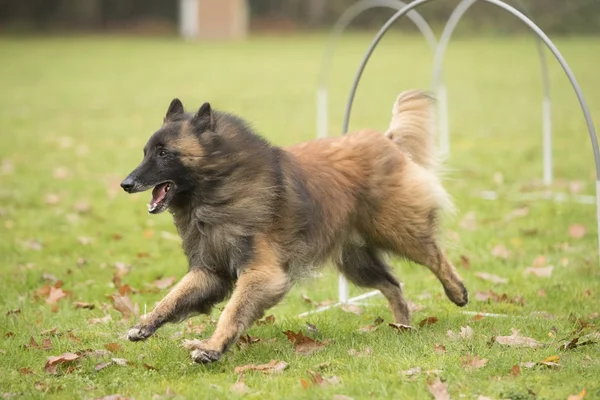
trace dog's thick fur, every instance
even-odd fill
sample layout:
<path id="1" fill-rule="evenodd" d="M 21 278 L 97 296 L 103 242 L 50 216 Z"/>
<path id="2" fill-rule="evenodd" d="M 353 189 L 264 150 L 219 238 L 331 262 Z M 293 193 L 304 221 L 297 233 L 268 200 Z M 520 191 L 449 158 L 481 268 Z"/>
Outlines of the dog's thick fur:
<path id="1" fill-rule="evenodd" d="M 265 310 L 279 302 L 296 280 L 331 259 L 342 274 L 355 284 L 380 290 L 389 301 L 396 323 L 409 324 L 409 312 L 399 284 L 381 255 L 392 253 L 428 267 L 440 280 L 449 299 L 461 307 L 468 303 L 468 295 L 461 279 L 440 248 L 437 238 L 437 222 L 440 211 L 452 205 L 436 174 L 436 157 L 434 148 L 432 100 L 421 91 L 408 91 L 399 95 L 393 107 L 390 127 L 385 134 L 366 129 L 341 137 L 316 140 L 283 149 L 273 146 L 252 131 L 244 121 L 230 114 L 214 111 L 207 102 L 194 114 L 186 114 L 179 99 L 172 100 L 162 127 L 148 140 L 143 161 L 121 185 L 130 193 L 169 183 L 165 197 L 151 212 L 171 211 L 189 262 L 189 272 L 143 321 L 128 332 L 129 340 L 144 340 L 165 323 L 180 321 L 195 313 L 208 313 L 213 305 L 231 295 L 213 335 L 191 353 L 196 362 L 214 362 Z"/>

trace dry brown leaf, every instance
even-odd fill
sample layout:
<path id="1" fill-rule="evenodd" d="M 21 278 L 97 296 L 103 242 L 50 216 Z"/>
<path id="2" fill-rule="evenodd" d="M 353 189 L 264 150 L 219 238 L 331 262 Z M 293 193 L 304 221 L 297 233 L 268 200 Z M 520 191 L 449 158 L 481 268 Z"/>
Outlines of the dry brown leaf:
<path id="1" fill-rule="evenodd" d="M 521 305 L 525 305 L 525 300 L 520 296 L 516 296 L 512 298 L 507 295 L 506 293 L 500 294 L 497 293 L 492 290 L 485 292 L 475 292 L 474 298 L 479 301 L 489 301 L 509 303 L 514 304 Z"/>
<path id="2" fill-rule="evenodd" d="M 62 354 L 58 356 L 51 356 L 47 357 L 47 361 L 44 368 L 47 373 L 52 374 L 56 374 L 58 365 L 63 364 L 68 364 L 79 359 L 81 357 L 77 354 L 68 352 Z"/>
<path id="3" fill-rule="evenodd" d="M 29 349 L 39 349 L 40 347 L 40 346 L 34 338 L 32 335 L 28 343 L 23 345 L 24 348 Z"/>
<path id="4" fill-rule="evenodd" d="M 23 375 L 28 375 L 36 373 L 30 368 L 24 367 L 23 367 L 19 369 L 20 374 Z"/>
<path id="5" fill-rule="evenodd" d="M 415 329 L 411 326 L 403 324 L 397 323 L 389 323 L 388 325 L 398 332 L 396 333 L 401 333 L 408 332 L 413 330 Z"/>
<path id="6" fill-rule="evenodd" d="M 464 369 L 468 371 L 470 370 L 479 369 L 485 366 L 488 360 L 489 359 L 480 359 L 478 355 L 475 355 L 475 357 L 472 357 L 471 354 L 467 354 L 467 356 L 463 357 L 461 357 L 461 362 L 463 366 Z"/>
<path id="7" fill-rule="evenodd" d="M 261 339 L 257 337 L 253 337 L 247 334 L 243 334 L 245 335 L 242 335 L 238 338 L 237 345 L 241 347 L 248 346 L 255 343 L 260 342 Z"/>
<path id="8" fill-rule="evenodd" d="M 462 327 L 461 325 L 461 329 L 459 333 L 455 333 L 451 330 L 447 331 L 447 333 L 448 337 L 455 340 L 466 339 L 472 339 L 473 335 L 473 330 L 470 326 Z"/>
<path id="9" fill-rule="evenodd" d="M 235 367 L 234 372 L 238 374 L 241 374 L 247 371 L 258 371 L 266 374 L 281 373 L 287 368 L 288 364 L 283 361 L 272 360 L 268 363 L 259 365 L 255 364 L 251 364 L 242 366 Z"/>
<path id="10" fill-rule="evenodd" d="M 122 296 L 117 294 L 113 294 L 112 297 L 113 303 L 113 307 L 122 314 L 123 319 L 126 320 L 139 315 L 139 310 L 137 305 L 135 306 L 132 304 L 131 299 L 127 296 Z"/>
<path id="11" fill-rule="evenodd" d="M 311 304 L 313 303 L 312 299 L 311 299 L 304 293 L 303 292 L 301 296 L 302 298 L 306 303 Z"/>
<path id="12" fill-rule="evenodd" d="M 275 321 L 275 316 L 273 315 L 269 315 L 264 318 L 265 319 L 259 320 L 257 320 L 256 323 L 257 326 L 264 325 L 273 325 Z"/>
<path id="13" fill-rule="evenodd" d="M 51 350 L 53 347 L 51 340 L 48 338 L 43 338 L 42 341 L 41 348 L 44 350 Z"/>
<path id="14" fill-rule="evenodd" d="M 434 316 L 429 316 L 431 317 L 428 317 L 419 322 L 418 326 L 421 327 L 434 324 L 438 322 L 438 318 Z"/>
<path id="15" fill-rule="evenodd" d="M 301 379 L 301 383 L 302 387 L 306 389 L 311 386 L 321 386 L 336 385 L 340 383 L 340 378 L 337 376 L 328 377 L 324 377 L 320 374 L 316 372 L 309 370 L 308 373 L 310 374 L 311 378 L 310 377 L 311 382 L 309 383 L 306 379 Z"/>
<path id="16" fill-rule="evenodd" d="M 158 279 L 153 282 L 153 285 L 157 288 L 162 290 L 166 289 L 171 286 L 176 282 L 177 278 L 178 277 L 172 276 L 168 277 L 167 277 L 160 279 Z"/>
<path id="17" fill-rule="evenodd" d="M 344 395 L 337 394 L 332 397 L 332 400 L 354 400 L 354 398 Z"/>
<path id="18" fill-rule="evenodd" d="M 353 348 L 347 351 L 350 356 L 363 357 L 369 355 L 373 353 L 373 349 L 371 347 L 367 347 L 360 351 L 359 351 Z"/>
<path id="19" fill-rule="evenodd" d="M 539 277 L 550 277 L 552 273 L 553 269 L 553 266 L 548 266 L 546 267 L 529 267 L 525 269 L 524 274 L 527 275 L 533 275 Z"/>
<path id="20" fill-rule="evenodd" d="M 289 341 L 293 343 L 296 353 L 304 355 L 309 355 L 324 348 L 326 344 L 315 340 L 311 338 L 306 336 L 300 330 L 296 333 L 290 330 L 283 332 L 288 338 Z"/>
<path id="21" fill-rule="evenodd" d="M 362 308 L 355 304 L 342 304 L 340 307 L 343 311 L 356 314 L 358 315 L 362 315 L 364 312 L 364 310 Z"/>
<path id="22" fill-rule="evenodd" d="M 232 385 L 229 389 L 232 393 L 236 394 L 241 395 L 249 393 L 250 389 L 248 387 L 243 381 L 244 380 L 240 379 Z"/>
<path id="23" fill-rule="evenodd" d="M 96 372 L 97 372 L 111 365 L 113 365 L 113 362 L 111 361 L 107 361 L 109 362 L 105 362 L 96 364 L 94 368 Z"/>
<path id="24" fill-rule="evenodd" d="M 113 343 L 108 343 L 104 345 L 104 348 L 109 351 L 113 353 L 121 350 L 122 348 L 122 346 L 120 344 L 112 342 Z"/>
<path id="25" fill-rule="evenodd" d="M 111 321 L 112 319 L 111 315 L 109 314 L 108 314 L 103 317 L 99 318 L 92 318 L 88 319 L 88 323 L 91 324 L 105 324 Z"/>
<path id="26" fill-rule="evenodd" d="M 422 370 L 421 367 L 414 367 L 410 369 L 405 371 L 401 371 L 401 374 L 406 376 L 411 377 L 420 374 Z"/>
<path id="27" fill-rule="evenodd" d="M 446 347 L 439 343 L 434 345 L 434 352 L 436 352 L 438 354 L 445 354 L 446 352 Z"/>
<path id="28" fill-rule="evenodd" d="M 58 328 L 56 327 L 53 328 L 44 330 L 40 333 L 43 336 L 56 336 L 61 334 L 59 333 L 58 332 Z"/>
<path id="29" fill-rule="evenodd" d="M 519 365 L 515 365 L 511 367 L 510 374 L 515 377 L 517 377 L 521 375 L 521 369 Z"/>
<path id="30" fill-rule="evenodd" d="M 475 213 L 473 211 L 469 211 L 471 212 L 466 213 L 462 220 L 460 221 L 459 225 L 462 229 L 466 230 L 473 231 L 477 229 L 477 222 Z"/>
<path id="31" fill-rule="evenodd" d="M 95 305 L 90 303 L 84 302 L 75 302 L 73 303 L 76 309 L 89 309 L 91 310 L 95 308 Z"/>
<path id="32" fill-rule="evenodd" d="M 109 395 L 102 397 L 93 399 L 96 400 L 132 400 L 131 398 L 123 396 L 119 394 L 111 394 L 113 395 Z"/>
<path id="33" fill-rule="evenodd" d="M 508 283 L 508 279 L 492 274 L 484 272 L 479 272 L 474 275 L 481 279 L 495 283 L 499 284 L 503 284 Z"/>
<path id="34" fill-rule="evenodd" d="M 122 358 L 111 358 L 112 362 L 117 365 L 124 366 L 128 366 L 126 365 L 130 364 L 129 360 Z"/>
<path id="35" fill-rule="evenodd" d="M 576 239 L 580 239 L 584 237 L 586 233 L 586 229 L 584 225 L 578 224 L 571 224 L 569 228 L 569 236 L 572 238 Z"/>
<path id="36" fill-rule="evenodd" d="M 519 331 L 511 327 L 512 335 L 508 336 L 499 336 L 495 337 L 495 342 L 500 343 L 498 344 L 519 347 L 528 347 L 535 348 L 540 347 L 543 345 L 534 339 L 529 337 L 520 336 Z"/>
<path id="37" fill-rule="evenodd" d="M 583 400 L 587 393 L 587 391 L 585 388 L 578 394 L 574 395 L 570 395 L 568 396 L 568 400 Z"/>
<path id="38" fill-rule="evenodd" d="M 502 244 L 497 244 L 491 251 L 491 253 L 494 257 L 506 260 L 510 257 L 510 252 L 506 246 Z"/>
<path id="39" fill-rule="evenodd" d="M 437 377 L 427 383 L 427 387 L 430 393 L 431 393 L 435 400 L 450 400 L 450 398 L 447 387 L 447 384 L 443 382 Z"/>

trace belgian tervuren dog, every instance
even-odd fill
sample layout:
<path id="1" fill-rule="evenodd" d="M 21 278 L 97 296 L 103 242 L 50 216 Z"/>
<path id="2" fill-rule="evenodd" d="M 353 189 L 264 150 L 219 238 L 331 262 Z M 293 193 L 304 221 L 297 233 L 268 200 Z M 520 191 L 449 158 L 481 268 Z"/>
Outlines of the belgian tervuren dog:
<path id="1" fill-rule="evenodd" d="M 409 325 L 409 311 L 398 282 L 382 258 L 383 253 L 392 253 L 426 266 L 437 276 L 450 300 L 461 307 L 468 303 L 468 294 L 459 276 L 440 248 L 437 238 L 438 213 L 452 205 L 437 176 L 434 143 L 432 98 L 424 92 L 414 90 L 401 93 L 393 105 L 391 125 L 385 134 L 370 130 L 363 130 L 340 137 L 315 140 L 287 148 L 273 146 L 254 132 L 242 119 L 227 113 L 214 110 L 205 102 L 196 113 L 187 114 L 178 98 L 171 102 L 161 127 L 146 143 L 142 163 L 120 184 L 129 194 L 153 188 L 148 212 L 156 214 L 168 209 L 181 236 L 183 249 L 189 262 L 188 273 L 144 320 L 127 332 L 131 341 L 145 340 L 165 323 L 181 321 L 193 314 L 208 313 L 213 305 L 231 295 L 213 334 L 190 354 L 196 362 L 206 363 L 218 360 L 228 347 L 268 309 L 279 302 L 295 281 L 329 260 L 354 284 L 380 290 L 388 300 L 396 322 Z"/>

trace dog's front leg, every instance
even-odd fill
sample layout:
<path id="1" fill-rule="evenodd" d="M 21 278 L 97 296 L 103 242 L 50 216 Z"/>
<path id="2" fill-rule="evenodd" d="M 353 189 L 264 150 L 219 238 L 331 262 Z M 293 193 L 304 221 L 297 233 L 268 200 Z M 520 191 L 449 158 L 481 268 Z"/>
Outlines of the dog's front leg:
<path id="1" fill-rule="evenodd" d="M 224 299 L 230 291 L 231 284 L 207 269 L 192 268 L 182 279 L 160 302 L 153 311 L 149 314 L 138 324 L 129 330 L 127 334 L 129 341 L 145 340 L 164 324 L 168 322 L 178 322 L 183 320 L 193 313 L 208 313 L 214 304 Z"/>
<path id="2" fill-rule="evenodd" d="M 276 262 L 263 264 L 259 261 L 248 267 L 244 271 L 239 278 L 232 296 L 221 315 L 214 333 L 211 338 L 201 341 L 191 353 L 192 359 L 199 363 L 206 363 L 217 361 L 230 345 L 235 342 L 245 329 L 249 328 L 256 319 L 262 317 L 264 311 L 278 303 L 290 287 L 287 275 Z"/>

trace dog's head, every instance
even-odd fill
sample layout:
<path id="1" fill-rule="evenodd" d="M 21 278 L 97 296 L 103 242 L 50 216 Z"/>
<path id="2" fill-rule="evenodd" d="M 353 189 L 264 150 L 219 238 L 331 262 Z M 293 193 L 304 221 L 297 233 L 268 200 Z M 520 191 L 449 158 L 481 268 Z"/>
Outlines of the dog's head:
<path id="1" fill-rule="evenodd" d="M 204 103 L 195 114 L 185 114 L 183 105 L 179 99 L 174 99 L 169 106 L 162 127 L 152 135 L 144 148 L 144 157 L 141 163 L 121 182 L 121 187 L 128 193 L 142 192 L 152 188 L 152 198 L 148 206 L 148 213 L 157 214 L 167 209 L 179 199 L 190 194 L 197 185 L 198 167 L 207 156 L 207 148 L 202 142 L 211 141 L 210 137 L 215 135 L 215 116 L 209 103 Z"/>

